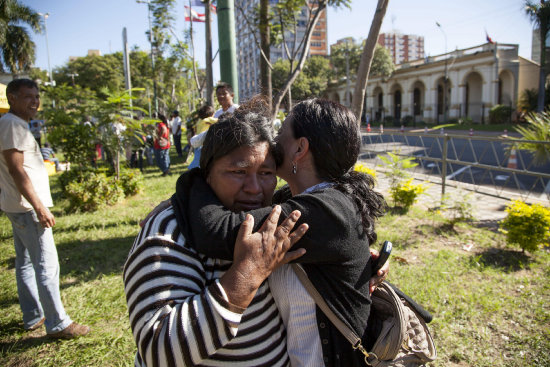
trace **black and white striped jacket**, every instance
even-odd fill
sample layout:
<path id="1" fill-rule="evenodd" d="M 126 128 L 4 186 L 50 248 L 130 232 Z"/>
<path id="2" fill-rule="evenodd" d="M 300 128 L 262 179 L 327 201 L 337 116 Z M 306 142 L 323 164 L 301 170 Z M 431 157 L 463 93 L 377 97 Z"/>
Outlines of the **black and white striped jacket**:
<path id="1" fill-rule="evenodd" d="M 283 323 L 266 282 L 260 287 L 248 308 L 242 313 L 226 302 L 221 287 L 217 281 L 230 266 L 231 262 L 205 257 L 189 247 L 179 229 L 171 206 L 150 219 L 139 233 L 129 254 L 123 273 L 125 290 L 131 326 L 138 350 L 135 361 L 135 366 L 289 366 L 289 360 L 286 350 L 286 335 Z"/>

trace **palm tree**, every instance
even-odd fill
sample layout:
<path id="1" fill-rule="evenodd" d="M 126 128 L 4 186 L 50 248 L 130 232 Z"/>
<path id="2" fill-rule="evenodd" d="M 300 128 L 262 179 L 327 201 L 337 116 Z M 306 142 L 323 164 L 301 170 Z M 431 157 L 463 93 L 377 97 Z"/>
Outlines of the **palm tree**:
<path id="1" fill-rule="evenodd" d="M 0 0 L 0 71 L 4 72 L 7 68 L 11 73 L 15 75 L 30 68 L 35 58 L 35 45 L 30 36 L 27 30 L 23 25 L 27 25 L 34 31 L 40 33 L 42 28 L 40 15 L 32 9 L 24 5 L 20 4 L 18 0 Z"/>
<path id="2" fill-rule="evenodd" d="M 550 29 L 550 1 L 540 0 L 540 3 L 530 0 L 525 0 L 525 12 L 539 31 L 540 41 L 540 55 L 541 60 L 540 64 L 539 83 L 539 92 L 537 102 L 537 112 L 542 112 L 544 108 L 545 94 L 546 70 L 546 41 L 548 33 Z"/>
<path id="3" fill-rule="evenodd" d="M 535 141 L 539 141 L 546 142 L 550 141 L 550 111 L 546 111 L 539 113 L 534 113 L 528 114 L 526 118 L 528 125 L 515 127 L 516 129 L 522 136 L 522 140 Z M 510 148 L 522 149 L 529 151 L 533 157 L 533 161 L 535 165 L 543 165 L 550 162 L 550 145 L 546 144 L 524 142 L 520 142 Z"/>

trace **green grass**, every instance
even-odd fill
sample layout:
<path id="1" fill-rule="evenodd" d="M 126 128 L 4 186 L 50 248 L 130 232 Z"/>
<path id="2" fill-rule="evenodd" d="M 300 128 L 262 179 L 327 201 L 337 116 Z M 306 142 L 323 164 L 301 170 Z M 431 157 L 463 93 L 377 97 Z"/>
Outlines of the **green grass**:
<path id="1" fill-rule="evenodd" d="M 378 231 L 380 240 L 390 239 L 394 244 L 389 280 L 411 295 L 436 316 L 430 326 L 438 351 L 438 359 L 431 366 L 550 366 L 550 312 L 549 303 L 550 255 L 546 249 L 534 254 L 522 253 L 506 247 L 503 235 L 493 229 L 460 223 L 451 230 L 441 215 L 413 207 L 408 214 L 400 215 L 390 213 L 381 220 Z M 47 338 L 43 328 L 33 332 L 23 331 L 16 290 L 11 226 L 4 214 L 0 216 L 0 366 L 133 366 L 135 347 L 129 326 L 121 273 L 130 246 L 139 229 L 138 222 L 158 203 L 171 195 L 178 175 L 185 169 L 181 159 L 172 157 L 172 176 L 160 177 L 160 171 L 154 167 L 146 167 L 144 191 L 115 206 L 102 209 L 94 213 L 68 213 L 67 202 L 61 197 L 56 175 L 51 179 L 56 205 L 53 209 L 57 222 L 54 231 L 61 267 L 61 292 L 66 309 L 74 320 L 92 326 L 91 335 L 76 340 L 58 341 Z M 463 251 L 462 246 L 469 242 L 475 244 L 471 252 Z"/>

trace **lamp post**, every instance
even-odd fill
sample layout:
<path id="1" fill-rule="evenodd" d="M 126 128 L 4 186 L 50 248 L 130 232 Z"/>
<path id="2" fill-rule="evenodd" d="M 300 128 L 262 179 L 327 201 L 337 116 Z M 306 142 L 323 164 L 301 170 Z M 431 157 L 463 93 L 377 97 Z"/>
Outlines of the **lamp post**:
<path id="1" fill-rule="evenodd" d="M 440 23 L 436 22 L 437 27 L 439 28 L 444 36 L 445 44 L 445 48 L 444 79 L 444 84 L 443 99 L 444 121 L 445 123 L 447 120 L 447 81 L 448 77 L 447 62 L 448 59 L 446 53 L 447 55 L 447 37 Z"/>
<path id="2" fill-rule="evenodd" d="M 154 44 L 152 28 L 151 23 L 151 7 L 150 0 L 138 0 L 135 2 L 149 5 L 148 6 L 148 11 L 149 33 L 149 39 L 151 47 L 151 60 L 153 75 L 153 95 L 155 112 L 158 112 L 157 88 L 157 83 L 156 78 L 155 67 Z"/>
<path id="3" fill-rule="evenodd" d="M 66 74 L 71 77 L 72 81 L 72 84 L 74 88 L 75 84 L 74 78 L 77 76 L 79 76 L 79 74 L 77 73 L 68 73 L 70 74 Z"/>
<path id="4" fill-rule="evenodd" d="M 55 86 L 55 82 L 53 81 L 53 77 L 51 69 L 49 48 L 48 37 L 46 20 L 49 16 L 49 13 L 38 13 L 38 15 L 43 17 L 44 19 L 44 26 L 46 43 L 47 51 L 48 66 L 49 80 L 50 85 Z"/>

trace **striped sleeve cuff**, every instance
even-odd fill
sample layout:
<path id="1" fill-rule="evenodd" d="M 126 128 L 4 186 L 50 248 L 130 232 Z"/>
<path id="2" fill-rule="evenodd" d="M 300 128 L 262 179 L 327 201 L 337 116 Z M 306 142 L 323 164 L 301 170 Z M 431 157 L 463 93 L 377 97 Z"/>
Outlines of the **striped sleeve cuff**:
<path id="1" fill-rule="evenodd" d="M 242 318 L 245 308 L 234 305 L 229 302 L 226 294 L 218 279 L 216 279 L 214 284 L 213 284 L 208 287 L 207 294 L 209 299 L 217 313 L 227 322 L 233 336 L 235 336 Z"/>

